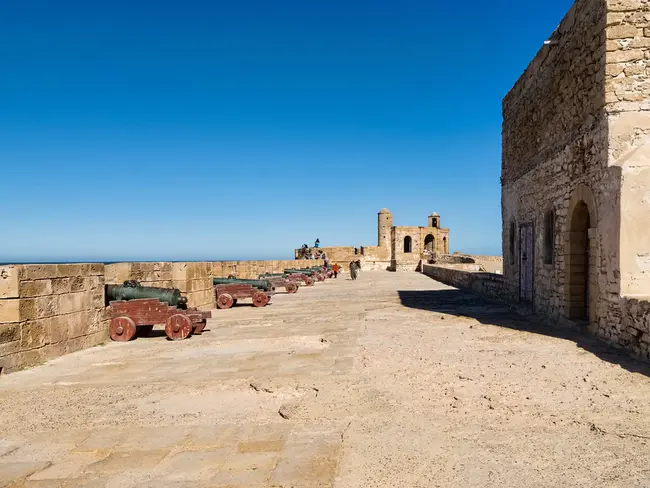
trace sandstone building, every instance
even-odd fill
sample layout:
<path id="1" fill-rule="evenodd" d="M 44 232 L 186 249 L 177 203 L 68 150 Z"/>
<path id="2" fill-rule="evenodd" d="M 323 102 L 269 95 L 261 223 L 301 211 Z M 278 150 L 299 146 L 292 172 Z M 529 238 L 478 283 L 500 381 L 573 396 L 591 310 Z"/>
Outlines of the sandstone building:
<path id="1" fill-rule="evenodd" d="M 510 297 L 556 319 L 565 319 L 584 324 L 607 341 L 627 347 L 647 357 L 650 340 L 650 306 L 646 299 L 650 293 L 650 105 L 650 3 L 646 0 L 578 0 L 503 100 L 502 227 L 504 277 Z"/>
<path id="2" fill-rule="evenodd" d="M 331 262 L 338 262 L 345 265 L 354 260 L 361 260 L 363 269 L 379 269 L 396 271 L 415 270 L 420 265 L 421 261 L 434 259 L 437 254 L 449 254 L 449 229 L 441 227 L 440 215 L 434 212 L 428 218 L 427 226 L 393 226 L 392 212 L 384 208 L 378 214 L 378 246 L 362 246 L 358 248 L 349 246 L 326 247 L 322 248 Z M 297 258 L 301 250 L 295 250 Z"/>

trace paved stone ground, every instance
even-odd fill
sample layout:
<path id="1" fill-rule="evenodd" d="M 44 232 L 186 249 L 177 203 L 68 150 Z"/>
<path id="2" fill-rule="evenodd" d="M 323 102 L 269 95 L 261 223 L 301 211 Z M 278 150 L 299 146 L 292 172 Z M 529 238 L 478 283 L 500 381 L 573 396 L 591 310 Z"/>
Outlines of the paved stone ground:
<path id="1" fill-rule="evenodd" d="M 63 357 L 42 366 L 0 378 L 0 487 L 311 487 L 638 487 L 650 487 L 650 380 L 646 368 L 578 333 L 551 327 L 447 287 L 416 273 L 363 272 L 355 283 L 345 276 L 290 295 L 277 295 L 272 306 L 257 310 L 243 304 L 231 310 L 215 311 L 207 332 L 184 342 L 169 342 L 162 336 L 121 344 L 113 343 Z"/>

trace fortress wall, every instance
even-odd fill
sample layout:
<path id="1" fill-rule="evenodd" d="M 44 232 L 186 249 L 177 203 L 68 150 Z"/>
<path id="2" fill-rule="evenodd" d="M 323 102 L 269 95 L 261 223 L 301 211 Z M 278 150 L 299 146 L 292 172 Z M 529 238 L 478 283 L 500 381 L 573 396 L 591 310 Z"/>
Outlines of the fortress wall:
<path id="1" fill-rule="evenodd" d="M 255 278 L 263 272 L 282 272 L 285 268 L 323 265 L 321 260 L 288 260 L 259 261 L 180 262 L 126 262 L 107 264 L 97 263 L 0 265 L 0 372 L 9 372 L 35 365 L 62 355 L 100 344 L 108 340 L 108 318 L 105 312 L 105 284 L 121 284 L 127 280 L 138 280 L 143 286 L 174 287 L 187 295 L 189 306 L 211 310 L 215 305 L 212 277 L 234 273 L 243 278 Z"/>
<path id="2" fill-rule="evenodd" d="M 211 263 L 212 272 L 212 276 L 217 277 L 226 277 L 233 274 L 239 278 L 250 279 L 257 279 L 260 274 L 267 273 L 281 273 L 288 268 L 306 268 L 316 266 L 323 266 L 323 260 L 259 260 L 257 261 L 217 261 Z"/>
<path id="3" fill-rule="evenodd" d="M 104 264 L 60 264 L 8 265 L 0 267 L 0 369 L 4 372 L 10 372 L 24 367 L 31 366 L 56 357 L 102 343 L 108 338 L 108 324 L 104 311 Z"/>

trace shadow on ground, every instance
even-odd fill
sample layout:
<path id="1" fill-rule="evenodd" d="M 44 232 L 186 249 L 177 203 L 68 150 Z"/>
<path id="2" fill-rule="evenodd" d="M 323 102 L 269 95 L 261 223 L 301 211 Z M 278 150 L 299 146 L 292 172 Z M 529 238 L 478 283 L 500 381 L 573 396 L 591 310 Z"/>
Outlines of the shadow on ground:
<path id="1" fill-rule="evenodd" d="M 498 326 L 520 331 L 550 336 L 573 342 L 579 347 L 595 355 L 601 359 L 620 366 L 628 371 L 642 374 L 650 378 L 650 365 L 630 357 L 626 351 L 615 348 L 596 338 L 583 328 L 554 323 L 537 315 L 522 315 L 516 312 L 509 305 L 490 302 L 470 292 L 455 289 L 445 290 L 398 291 L 402 306 L 411 308 L 476 319 L 482 324 Z"/>

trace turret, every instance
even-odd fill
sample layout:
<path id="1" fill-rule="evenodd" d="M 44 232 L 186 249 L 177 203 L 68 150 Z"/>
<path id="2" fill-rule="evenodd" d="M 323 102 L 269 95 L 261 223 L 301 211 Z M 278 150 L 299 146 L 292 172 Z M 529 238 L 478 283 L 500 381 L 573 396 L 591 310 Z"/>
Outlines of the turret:
<path id="1" fill-rule="evenodd" d="M 428 227 L 439 228 L 440 228 L 440 216 L 438 213 L 434 212 L 428 216 Z"/>
<path id="2" fill-rule="evenodd" d="M 392 213 L 387 209 L 383 207 L 378 214 L 378 246 L 390 249 L 391 245 L 391 231 L 393 224 L 392 217 Z"/>

